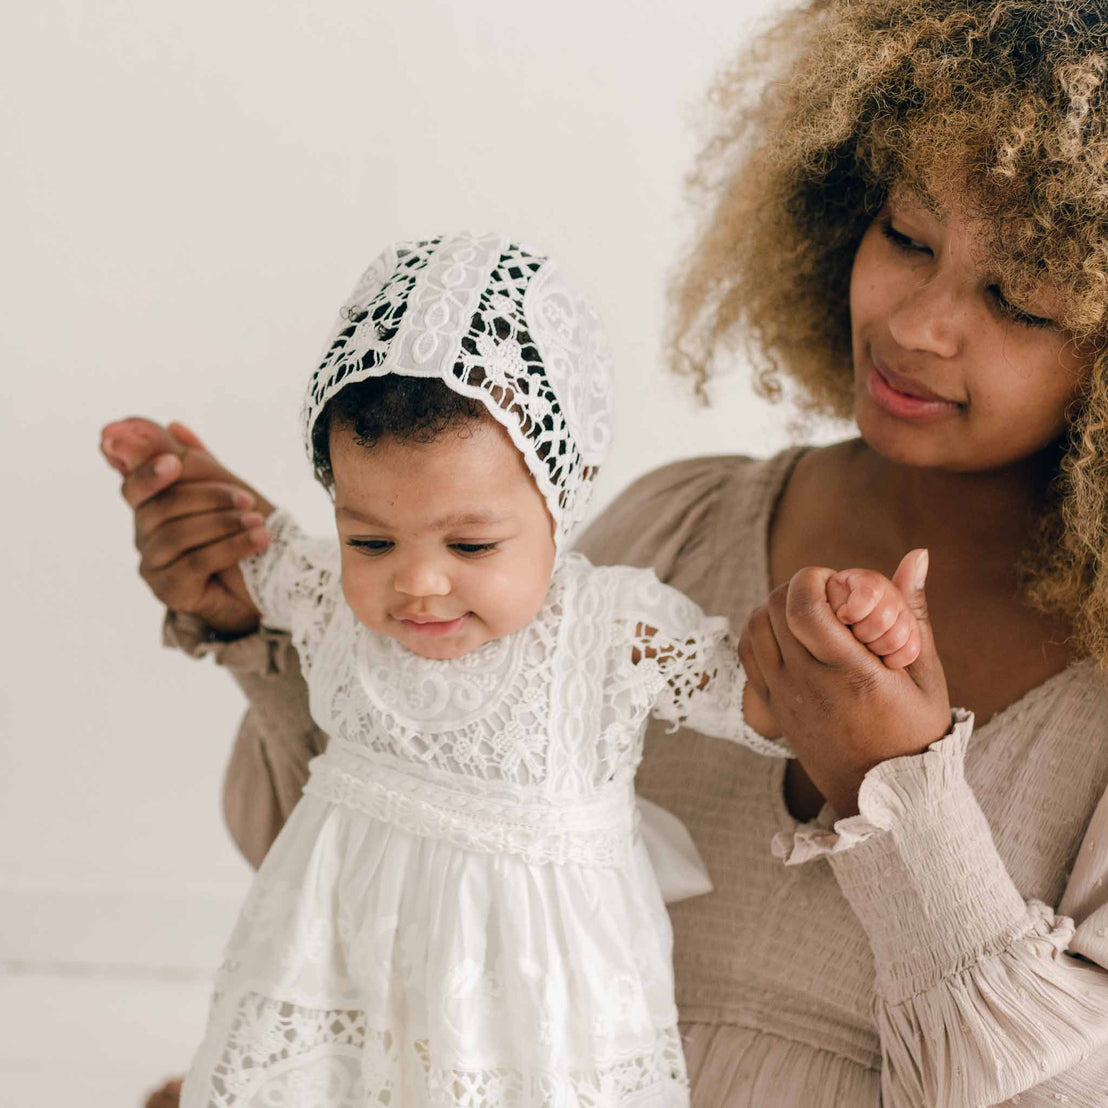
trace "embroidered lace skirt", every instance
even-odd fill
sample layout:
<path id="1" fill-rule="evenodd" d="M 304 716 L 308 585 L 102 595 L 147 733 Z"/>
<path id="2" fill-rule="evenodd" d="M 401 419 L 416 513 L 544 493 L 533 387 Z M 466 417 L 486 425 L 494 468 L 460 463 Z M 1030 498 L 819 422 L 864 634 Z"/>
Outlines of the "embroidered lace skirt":
<path id="1" fill-rule="evenodd" d="M 645 848 L 637 841 L 628 867 L 532 863 L 517 855 L 470 851 L 446 840 L 412 833 L 361 812 L 306 793 L 269 852 L 252 886 L 218 974 L 207 1034 L 185 1081 L 182 1108 L 309 1108 L 424 1108 L 564 1108 L 628 1105 L 668 1108 L 689 1103 L 673 995 L 670 925 Z"/>

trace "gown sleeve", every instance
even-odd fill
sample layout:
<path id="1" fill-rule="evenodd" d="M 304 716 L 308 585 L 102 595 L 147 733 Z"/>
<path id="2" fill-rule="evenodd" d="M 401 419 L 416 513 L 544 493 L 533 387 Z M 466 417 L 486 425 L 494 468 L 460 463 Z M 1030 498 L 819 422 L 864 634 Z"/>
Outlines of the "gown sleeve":
<path id="1" fill-rule="evenodd" d="M 310 718 L 306 683 L 288 633 L 267 628 L 226 642 L 193 616 L 167 610 L 163 635 L 165 644 L 196 658 L 210 656 L 236 680 L 249 702 L 238 728 L 224 781 L 223 808 L 226 823 L 241 852 L 252 865 L 258 866 L 300 796 L 310 760 L 326 748 L 327 737 Z M 706 546 L 718 497 L 731 479 L 737 459 L 729 456 L 673 462 L 639 479 L 615 499 L 584 534 L 578 545 L 596 565 L 615 562 L 654 566 L 664 579 L 687 556 L 697 557 Z"/>
<path id="2" fill-rule="evenodd" d="M 338 550 L 334 540 L 322 540 L 307 537 L 285 510 L 276 510 L 265 522 L 271 538 L 266 549 L 240 562 L 247 590 L 259 609 L 263 626 L 271 630 L 289 632 L 300 659 L 300 666 L 305 678 L 309 678 L 312 660 L 334 616 L 341 598 L 341 576 Z"/>
<path id="3" fill-rule="evenodd" d="M 696 603 L 678 591 L 660 582 L 651 570 L 626 570 L 620 595 L 618 649 L 624 651 L 651 704 L 651 715 L 671 724 L 673 732 L 684 726 L 708 735 L 742 743 L 770 756 L 791 757 L 791 751 L 783 744 L 758 736 L 744 722 L 741 699 L 746 680 L 726 618 L 707 616 Z"/>
<path id="4" fill-rule="evenodd" d="M 1020 895 L 996 849 L 988 823 L 964 775 L 964 756 L 974 720 L 970 713 L 956 712 L 951 731 L 922 754 L 887 760 L 869 771 L 859 793 L 859 814 L 833 823 L 827 807 L 817 821 L 776 837 L 773 851 L 790 866 L 821 858 L 829 864 L 870 941 L 876 966 L 876 1015 L 883 1057 L 881 1102 L 884 1108 L 958 1108 L 996 1105 L 1101 1108 L 1108 1104 L 1108 797 L 1100 801 L 1058 910 Z"/>

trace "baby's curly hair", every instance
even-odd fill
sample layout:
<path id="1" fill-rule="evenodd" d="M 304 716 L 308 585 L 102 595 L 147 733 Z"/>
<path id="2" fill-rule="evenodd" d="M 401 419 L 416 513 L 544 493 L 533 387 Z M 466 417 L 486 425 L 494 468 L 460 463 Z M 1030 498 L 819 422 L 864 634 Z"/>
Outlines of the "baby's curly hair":
<path id="1" fill-rule="evenodd" d="M 784 373 L 802 388 L 801 408 L 847 418 L 853 401 L 849 284 L 853 258 L 863 233 L 895 186 L 925 195 L 933 184 L 954 185 L 970 210 L 992 228 L 990 258 L 1000 281 L 1015 297 L 1045 283 L 1062 294 L 1066 313 L 1059 321 L 1093 357 L 1092 373 L 1071 413 L 1068 439 L 1037 539 L 1023 561 L 1027 600 L 1072 622 L 1078 647 L 1108 670 L 1108 90 L 1108 4 L 1103 0 L 808 0 L 783 18 L 718 79 L 712 94 L 720 118 L 690 180 L 707 216 L 674 281 L 670 351 L 674 370 L 692 376 L 697 392 L 742 335 L 760 393 L 776 400 Z"/>
<path id="2" fill-rule="evenodd" d="M 383 439 L 424 444 L 432 442 L 448 431 L 464 434 L 473 423 L 494 420 L 480 401 L 453 391 L 440 379 L 388 374 L 347 385 L 327 402 L 314 425 L 311 438 L 313 466 L 317 480 L 329 491 L 335 487 L 330 451 L 330 432 L 333 427 L 349 428 L 360 446 L 371 448 Z"/>

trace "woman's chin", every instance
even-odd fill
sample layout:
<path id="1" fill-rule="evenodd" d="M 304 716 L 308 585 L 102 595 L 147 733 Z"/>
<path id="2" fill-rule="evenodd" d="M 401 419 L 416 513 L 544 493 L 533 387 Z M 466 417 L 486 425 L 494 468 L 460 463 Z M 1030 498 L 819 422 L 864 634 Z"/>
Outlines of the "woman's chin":
<path id="1" fill-rule="evenodd" d="M 878 409 L 868 398 L 858 398 L 855 410 L 855 420 L 860 436 L 872 451 L 886 461 L 897 465 L 927 468 L 958 468 L 952 465 L 958 450 L 939 424 L 918 424 L 900 420 Z"/>

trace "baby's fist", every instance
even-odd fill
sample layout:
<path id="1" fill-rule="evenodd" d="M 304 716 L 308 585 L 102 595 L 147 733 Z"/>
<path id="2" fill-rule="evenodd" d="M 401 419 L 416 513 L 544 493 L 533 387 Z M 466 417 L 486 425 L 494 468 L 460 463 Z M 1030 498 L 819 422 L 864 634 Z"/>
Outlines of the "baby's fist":
<path id="1" fill-rule="evenodd" d="M 882 659 L 888 668 L 905 668 L 917 660 L 921 650 L 920 624 L 899 587 L 883 575 L 872 570 L 852 569 L 836 573 L 827 581 L 827 600 L 837 617 L 852 630 L 856 638 Z"/>

